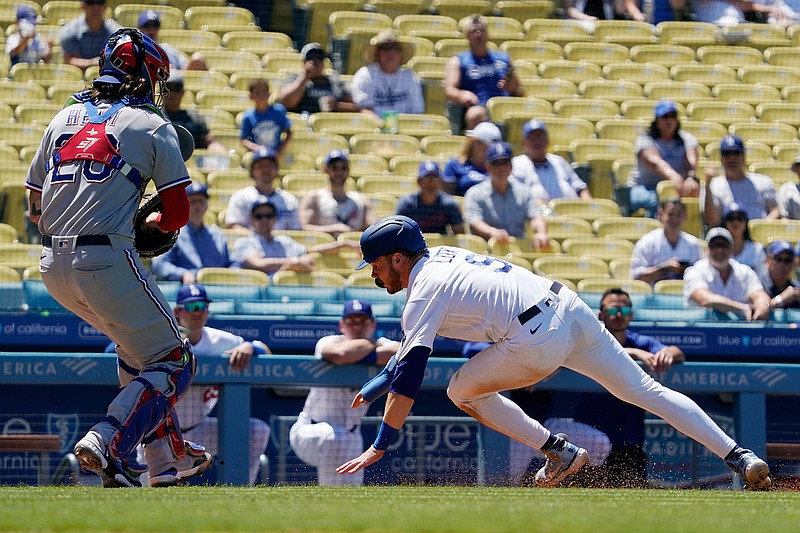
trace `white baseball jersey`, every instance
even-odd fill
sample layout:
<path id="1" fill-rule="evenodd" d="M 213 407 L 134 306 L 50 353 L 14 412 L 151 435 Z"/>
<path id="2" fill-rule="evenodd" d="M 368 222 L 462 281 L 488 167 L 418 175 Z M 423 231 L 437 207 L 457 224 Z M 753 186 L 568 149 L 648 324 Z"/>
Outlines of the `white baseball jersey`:
<path id="1" fill-rule="evenodd" d="M 275 189 L 272 195 L 265 195 L 258 191 L 255 186 L 249 186 L 232 193 L 225 214 L 225 224 L 240 224 L 246 227 L 250 227 L 250 216 L 253 204 L 260 199 L 266 199 L 276 207 L 277 219 L 274 224 L 273 230 L 279 230 L 283 229 L 296 230 L 302 229 L 299 221 L 298 208 L 299 203 L 296 197 L 289 193 L 280 189 Z"/>
<path id="2" fill-rule="evenodd" d="M 736 261 L 753 269 L 757 274 L 761 274 L 765 268 L 766 254 L 763 246 L 761 243 L 750 240 L 745 240 L 743 248 L 741 252 L 733 257 Z"/>
<path id="3" fill-rule="evenodd" d="M 777 201 L 782 218 L 800 220 L 800 185 L 792 182 L 787 182 L 780 187 L 777 193 Z"/>
<path id="4" fill-rule="evenodd" d="M 763 289 L 756 273 L 751 268 L 732 259 L 730 261 L 732 272 L 726 284 L 721 278 L 719 271 L 711 265 L 708 259 L 704 258 L 684 272 L 684 285 L 683 294 L 685 303 L 691 303 L 690 296 L 694 290 L 704 288 L 730 299 L 742 303 L 747 303 L 750 295 L 755 291 Z"/>
<path id="5" fill-rule="evenodd" d="M 456 247 L 443 246 L 430 248 L 430 255 L 420 260 L 412 269 L 401 324 L 405 336 L 397 357 L 401 360 L 410 348 L 417 346 L 432 348 L 436 335 L 473 342 L 496 342 L 505 338 L 511 324 L 524 311 L 548 297 L 558 298 L 548 293 L 552 280 L 537 275 L 526 269 L 501 260 Z"/>
<path id="6" fill-rule="evenodd" d="M 346 191 L 346 198 L 342 203 L 337 200 L 329 189 L 319 189 L 309 192 L 313 214 L 308 223 L 316 225 L 329 225 L 337 223 L 342 223 L 346 224 L 355 230 L 361 230 L 366 227 L 366 209 L 363 196 L 357 192 Z"/>
<path id="7" fill-rule="evenodd" d="M 175 406 L 182 429 L 186 431 L 201 422 L 204 417 L 208 416 L 217 403 L 219 395 L 219 386 L 207 385 L 209 386 L 192 386 L 186 394 Z M 246 341 L 242 337 L 217 329 L 204 326 L 201 338 L 197 343 L 192 345 L 194 354 L 198 356 L 221 356 L 226 351 L 236 347 Z"/>
<path id="8" fill-rule="evenodd" d="M 312 387 L 309 392 L 303 410 L 315 422 L 326 422 L 333 425 L 341 425 L 348 428 L 358 425 L 368 409 L 368 404 L 363 404 L 355 409 L 351 408 L 352 401 L 358 391 L 358 388 L 318 387 Z M 322 350 L 331 343 L 342 339 L 344 335 L 330 335 L 319 339 L 315 348 L 315 358 L 323 359 Z M 388 339 L 382 337 L 377 340 L 378 346 L 393 342 Z"/>
<path id="9" fill-rule="evenodd" d="M 703 257 L 703 252 L 699 239 L 685 232 L 681 231 L 677 244 L 673 247 L 666 238 L 663 229 L 656 229 L 646 234 L 636 242 L 632 255 L 631 268 L 631 277 L 635 278 L 640 275 L 646 270 L 674 258 L 681 262 L 686 262 L 693 264 Z"/>
<path id="10" fill-rule="evenodd" d="M 710 183 L 713 204 L 722 211 L 726 207 L 736 202 L 743 208 L 749 220 L 764 218 L 776 205 L 776 194 L 773 182 L 769 177 L 761 174 L 747 173 L 745 179 L 737 180 L 730 180 L 723 176 L 714 177 Z M 701 188 L 700 206 L 705 202 L 705 188 Z"/>

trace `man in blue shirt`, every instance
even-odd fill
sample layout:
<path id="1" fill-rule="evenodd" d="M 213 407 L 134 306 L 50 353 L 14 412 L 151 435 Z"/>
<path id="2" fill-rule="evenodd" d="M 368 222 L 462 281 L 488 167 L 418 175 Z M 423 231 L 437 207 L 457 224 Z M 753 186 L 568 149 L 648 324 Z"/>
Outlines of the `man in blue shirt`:
<path id="1" fill-rule="evenodd" d="M 231 258 L 225 236 L 219 227 L 205 225 L 203 219 L 208 209 L 208 191 L 206 186 L 193 182 L 186 190 L 190 205 L 189 223 L 181 229 L 176 245 L 166 253 L 153 259 L 152 266 L 153 271 L 159 278 L 174 281 L 185 283 L 195 283 L 197 271 L 205 267 L 239 267 Z"/>
<path id="2" fill-rule="evenodd" d="M 77 67 L 84 71 L 90 67 L 98 65 L 98 59 L 105 43 L 111 35 L 122 27 L 115 20 L 105 18 L 107 0 L 82 0 L 81 5 L 84 15 L 79 16 L 64 24 L 59 36 L 60 44 L 63 51 L 63 62 Z"/>
<path id="3" fill-rule="evenodd" d="M 604 432 L 611 440 L 612 450 L 599 472 L 593 472 L 592 482 L 607 486 L 642 487 L 646 485 L 647 456 L 644 451 L 644 410 L 622 401 L 607 393 L 584 393 L 580 397 L 573 420 L 588 424 Z M 655 338 L 628 330 L 633 314 L 631 299 L 628 293 L 619 288 L 610 288 L 601 297 L 599 317 L 606 327 L 634 360 L 641 361 L 648 372 L 662 372 L 668 370 L 672 364 L 685 361 L 685 356 L 681 349 L 674 345 L 666 346 Z"/>
<path id="4" fill-rule="evenodd" d="M 463 218 L 458 205 L 449 194 L 442 192 L 443 184 L 442 175 L 437 162 L 428 159 L 420 164 L 418 178 L 419 191 L 399 199 L 396 209 L 396 214 L 408 216 L 418 223 L 423 233 L 431 233 L 448 234 L 448 225 L 454 234 L 464 234 Z"/>

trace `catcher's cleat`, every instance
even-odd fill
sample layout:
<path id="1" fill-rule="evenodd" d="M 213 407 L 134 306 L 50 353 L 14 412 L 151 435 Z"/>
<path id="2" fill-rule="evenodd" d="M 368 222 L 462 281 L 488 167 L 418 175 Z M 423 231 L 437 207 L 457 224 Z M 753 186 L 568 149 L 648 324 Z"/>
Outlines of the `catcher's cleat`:
<path id="1" fill-rule="evenodd" d="M 149 483 L 151 487 L 161 487 L 174 486 L 178 484 L 178 473 L 177 468 L 173 467 L 165 471 L 149 478 Z"/>
<path id="2" fill-rule="evenodd" d="M 744 488 L 748 490 L 767 490 L 772 486 L 772 481 L 769 475 L 769 468 L 766 462 L 761 459 L 754 453 L 751 450 L 737 447 L 726 458 L 725 462 L 728 467 L 739 475 L 744 484 Z"/>
<path id="3" fill-rule="evenodd" d="M 177 476 L 178 481 L 201 475 L 210 467 L 213 461 L 213 457 L 203 446 L 185 439 L 184 443 L 186 452 L 184 459 L 179 462 Z"/>
<path id="4" fill-rule="evenodd" d="M 122 487 L 141 487 L 139 476 L 147 470 L 143 465 L 130 464 L 107 455 L 105 445 L 98 433 L 94 431 L 90 431 L 75 445 L 74 452 L 82 469 L 94 472 L 101 478 L 103 486 L 107 488 Z"/>
<path id="5" fill-rule="evenodd" d="M 587 451 L 570 443 L 567 435 L 560 433 L 555 436 L 561 440 L 548 450 L 543 452 L 547 458 L 545 465 L 536 473 L 535 478 L 536 485 L 542 487 L 556 487 L 568 476 L 573 474 L 580 470 L 588 461 L 589 457 Z"/>

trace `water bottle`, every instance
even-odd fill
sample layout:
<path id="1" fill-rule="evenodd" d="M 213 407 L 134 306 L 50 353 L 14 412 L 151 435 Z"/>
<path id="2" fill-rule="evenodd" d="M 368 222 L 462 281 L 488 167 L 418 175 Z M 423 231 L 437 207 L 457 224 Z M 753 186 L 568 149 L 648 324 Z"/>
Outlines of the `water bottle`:
<path id="1" fill-rule="evenodd" d="M 645 22 L 650 24 L 654 24 L 655 16 L 655 0 L 643 0 L 642 6 L 642 10 L 645 18 Z"/>
<path id="2" fill-rule="evenodd" d="M 391 110 L 383 112 L 382 117 L 383 121 L 383 125 L 381 129 L 382 133 L 395 134 L 399 132 L 399 128 L 398 115 L 396 111 Z"/>

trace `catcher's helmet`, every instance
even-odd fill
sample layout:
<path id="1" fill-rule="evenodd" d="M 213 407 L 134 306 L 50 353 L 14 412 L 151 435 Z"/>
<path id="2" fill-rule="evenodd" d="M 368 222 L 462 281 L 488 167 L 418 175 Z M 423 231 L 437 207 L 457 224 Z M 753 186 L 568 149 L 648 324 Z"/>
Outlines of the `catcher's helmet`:
<path id="1" fill-rule="evenodd" d="M 364 231 L 360 239 L 360 244 L 363 255 L 363 259 L 355 270 L 360 270 L 382 256 L 397 250 L 402 250 L 414 253 L 421 252 L 427 248 L 427 244 L 417 223 L 411 218 L 400 215 L 393 215 L 384 218 L 374 223 Z"/>
<path id="2" fill-rule="evenodd" d="M 135 28 L 122 28 L 110 36 L 104 45 L 99 59 L 100 77 L 96 79 L 94 83 L 122 84 L 126 75 L 144 79 L 150 88 L 147 97 L 160 108 L 165 103 L 167 92 L 166 83 L 170 76 L 170 65 L 168 56 L 161 46 Z"/>

